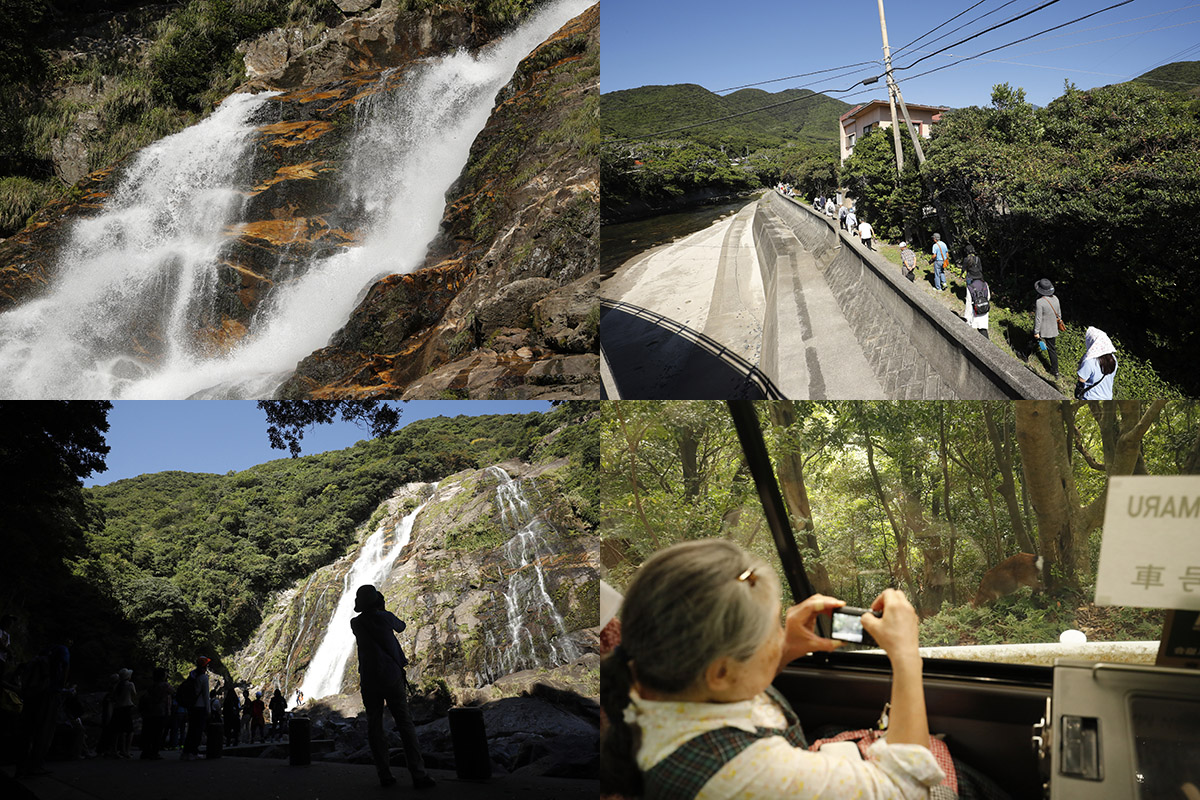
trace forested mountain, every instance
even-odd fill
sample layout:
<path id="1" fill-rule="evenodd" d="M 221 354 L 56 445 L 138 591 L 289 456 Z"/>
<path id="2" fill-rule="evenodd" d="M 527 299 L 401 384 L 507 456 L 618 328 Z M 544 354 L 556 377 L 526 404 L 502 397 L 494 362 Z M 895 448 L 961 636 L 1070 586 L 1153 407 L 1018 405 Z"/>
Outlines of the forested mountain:
<path id="1" fill-rule="evenodd" d="M 1146 83 L 1166 91 L 1189 95 L 1193 97 L 1200 97 L 1200 61 L 1186 61 L 1171 63 L 1151 70 L 1134 79 L 1134 82 Z"/>
<path id="2" fill-rule="evenodd" d="M 147 475 L 85 490 L 59 481 L 54 490 L 7 509 L 15 528 L 8 546 L 20 569 L 5 568 L 4 608 L 22 619 L 15 655 L 19 661 L 51 639 L 75 638 L 80 680 L 97 670 L 112 671 L 114 658 L 130 666 L 181 665 L 200 650 L 224 655 L 243 645 L 262 620 L 269 596 L 341 557 L 364 531 L 384 516 L 379 506 L 398 488 L 412 482 L 433 482 L 452 474 L 509 461 L 557 466 L 541 483 L 556 502 L 563 535 L 578 536 L 590 531 L 598 514 L 594 476 L 599 459 L 592 404 L 566 404 L 547 414 L 438 418 L 416 421 L 395 433 L 342 450 L 294 459 L 284 458 L 225 475 L 166 472 Z M 0 454 L 29 463 L 30 444 L 5 432 L 0 438 Z M 491 536 L 485 544 L 495 547 L 495 532 L 478 527 L 453 533 L 451 548 L 475 549 L 474 534 Z M 81 611 L 80 596 L 93 598 Z"/>
<path id="3" fill-rule="evenodd" d="M 601 132 L 606 137 L 626 137 L 645 136 L 695 123 L 785 103 L 775 108 L 671 134 L 675 138 L 689 139 L 711 146 L 726 145 L 735 149 L 779 146 L 789 142 L 828 143 L 838 141 L 837 118 L 851 107 L 847 103 L 802 89 L 791 89 L 776 93 L 750 88 L 722 96 L 694 84 L 679 84 L 664 86 L 647 86 L 603 94 L 601 98 Z"/>

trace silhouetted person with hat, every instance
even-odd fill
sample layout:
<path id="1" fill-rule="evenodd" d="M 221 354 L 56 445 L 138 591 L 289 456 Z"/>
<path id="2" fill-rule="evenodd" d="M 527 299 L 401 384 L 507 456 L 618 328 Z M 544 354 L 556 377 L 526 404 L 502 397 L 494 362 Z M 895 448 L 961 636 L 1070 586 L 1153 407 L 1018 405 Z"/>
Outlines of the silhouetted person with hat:
<path id="1" fill-rule="evenodd" d="M 373 585 L 364 585 L 357 589 L 354 610 L 359 613 L 350 623 L 357 642 L 361 693 L 368 720 L 368 739 L 381 784 L 388 787 L 397 781 L 391 773 L 388 761 L 388 750 L 383 729 L 383 706 L 385 702 L 395 721 L 403 744 L 407 764 L 416 789 L 430 788 L 436 785 L 426 772 L 420 752 L 415 729 L 407 705 L 405 668 L 408 662 L 394 634 L 405 629 L 405 623 L 384 608 L 385 598 Z"/>

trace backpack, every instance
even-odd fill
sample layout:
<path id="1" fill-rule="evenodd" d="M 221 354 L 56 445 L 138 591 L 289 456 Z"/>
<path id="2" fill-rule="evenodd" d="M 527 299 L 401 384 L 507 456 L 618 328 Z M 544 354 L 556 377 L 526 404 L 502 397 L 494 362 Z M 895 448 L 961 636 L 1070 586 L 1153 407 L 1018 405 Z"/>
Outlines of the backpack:
<path id="1" fill-rule="evenodd" d="M 178 687 L 176 693 L 176 700 L 182 708 L 190 708 L 195 705 L 197 698 L 197 685 L 194 676 L 188 675 L 181 683 Z"/>
<path id="2" fill-rule="evenodd" d="M 975 287 L 971 291 L 974 313 L 977 317 L 988 313 L 990 306 L 990 291 L 987 283 L 981 280 L 972 281 L 971 287 Z"/>

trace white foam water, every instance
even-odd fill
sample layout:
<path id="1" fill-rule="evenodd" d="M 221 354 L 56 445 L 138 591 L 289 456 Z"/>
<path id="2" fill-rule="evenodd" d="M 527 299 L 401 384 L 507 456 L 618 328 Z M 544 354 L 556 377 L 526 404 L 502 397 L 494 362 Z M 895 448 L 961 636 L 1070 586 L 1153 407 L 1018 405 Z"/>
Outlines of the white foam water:
<path id="1" fill-rule="evenodd" d="M 253 115 L 272 95 L 231 95 L 209 119 L 143 150 L 99 216 L 77 223 L 58 258 L 58 273 L 48 294 L 0 315 L 0 398 L 266 398 L 304 357 L 323 346 L 346 321 L 365 288 L 381 275 L 408 272 L 420 266 L 442 218 L 446 192 L 465 167 L 472 142 L 486 123 L 496 96 L 523 57 L 569 20 L 586 10 L 591 0 L 560 0 L 541 9 L 512 33 L 477 54 L 456 53 L 413 68 L 403 86 L 373 99 L 357 116 L 344 178 L 345 201 L 366 214 L 370 226 L 361 246 L 295 266 L 293 279 L 278 283 L 251 320 L 248 335 L 232 349 L 223 353 L 197 343 L 196 319 L 211 316 L 215 298 L 218 248 L 228 240 L 228 227 L 237 225 L 244 198 L 237 180 L 253 154 Z M 149 319 L 162 334 L 161 356 L 148 361 L 130 335 Z"/>
<path id="2" fill-rule="evenodd" d="M 416 518 L 432 497 L 432 495 L 392 527 L 382 522 L 377 530 L 368 537 L 344 579 L 343 590 L 323 637 L 308 666 L 298 692 L 303 693 L 305 702 L 340 693 L 347 664 L 355 647 L 355 639 L 350 625 L 357 589 L 364 584 L 374 584 L 377 588 L 391 571 L 396 558 L 409 542 Z M 394 542 L 389 549 L 386 545 L 390 534 Z"/>

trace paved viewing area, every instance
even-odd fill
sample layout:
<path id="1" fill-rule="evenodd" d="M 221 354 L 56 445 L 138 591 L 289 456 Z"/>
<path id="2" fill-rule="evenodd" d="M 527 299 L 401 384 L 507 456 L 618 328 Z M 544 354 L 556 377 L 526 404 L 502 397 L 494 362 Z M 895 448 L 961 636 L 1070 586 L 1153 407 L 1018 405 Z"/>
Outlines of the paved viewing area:
<path id="1" fill-rule="evenodd" d="M 632 258 L 602 284 L 601 341 L 605 387 L 610 398 L 721 398 L 778 396 L 796 399 L 976 399 L 1057 398 L 1061 395 L 963 323 L 962 319 L 903 280 L 898 271 L 854 238 L 837 231 L 829 219 L 772 191 L 706 229 Z"/>

